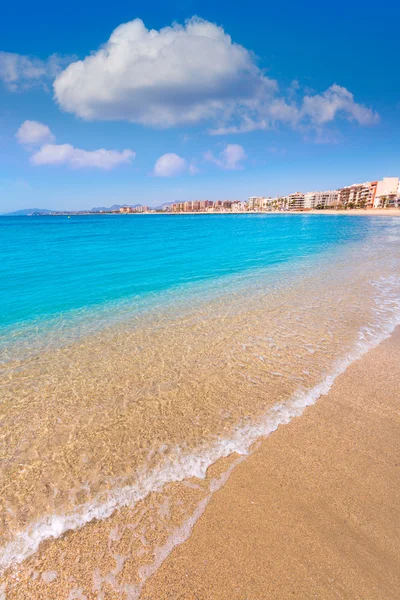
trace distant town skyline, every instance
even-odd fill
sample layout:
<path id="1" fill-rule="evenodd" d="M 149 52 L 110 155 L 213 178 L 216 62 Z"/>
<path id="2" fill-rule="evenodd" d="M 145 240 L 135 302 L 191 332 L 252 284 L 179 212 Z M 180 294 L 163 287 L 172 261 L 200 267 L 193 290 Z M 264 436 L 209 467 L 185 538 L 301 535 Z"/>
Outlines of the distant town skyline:
<path id="1" fill-rule="evenodd" d="M 323 15 L 317 2 L 271 6 L 252 1 L 244 9 L 219 2 L 154 3 L 137 11 L 118 0 L 106 10 L 89 1 L 83 5 L 72 0 L 67 14 L 55 10 L 47 0 L 39 8 L 27 3 L 6 6 L 0 26 L 0 214 L 35 206 L 61 210 L 77 210 L 115 204 L 144 204 L 152 208 L 163 203 L 228 198 L 244 201 L 251 195 L 285 196 L 296 190 L 336 190 L 346 182 L 377 181 L 399 173 L 400 151 L 396 142 L 400 129 L 400 83 L 396 77 L 398 50 L 395 36 L 386 36 L 385 23 L 363 9 L 361 2 L 345 3 L 340 0 Z M 391 4 L 386 7 L 395 21 L 400 8 Z"/>
<path id="2" fill-rule="evenodd" d="M 189 201 L 164 203 L 156 207 L 139 204 L 131 205 L 127 204 L 87 208 L 80 211 L 57 211 L 53 209 L 29 208 L 5 214 L 27 216 L 83 213 L 84 214 L 120 213 L 124 214 L 156 212 L 183 213 L 201 212 L 205 213 L 224 212 L 240 213 L 245 212 L 302 211 L 318 209 L 363 209 L 400 208 L 400 177 L 386 177 L 381 180 L 353 184 L 342 187 L 336 190 L 317 190 L 305 192 L 296 191 L 287 195 L 274 197 L 268 196 L 252 196 L 244 201 L 229 199 L 215 201 L 200 199 Z"/>

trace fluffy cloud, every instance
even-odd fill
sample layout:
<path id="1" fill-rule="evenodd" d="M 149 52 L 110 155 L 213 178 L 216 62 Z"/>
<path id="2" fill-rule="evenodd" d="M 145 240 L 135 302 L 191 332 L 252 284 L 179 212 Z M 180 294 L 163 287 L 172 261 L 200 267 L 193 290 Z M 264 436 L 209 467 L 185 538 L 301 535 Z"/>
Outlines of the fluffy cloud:
<path id="1" fill-rule="evenodd" d="M 230 170 L 238 170 L 243 168 L 242 161 L 246 159 L 246 155 L 244 149 L 241 145 L 235 144 L 228 144 L 216 158 L 211 151 L 206 152 L 204 156 L 205 160 L 213 163 L 223 169 Z"/>
<path id="2" fill-rule="evenodd" d="M 46 144 L 30 157 L 30 162 L 35 165 L 59 165 L 64 164 L 76 169 L 88 167 L 94 167 L 109 171 L 120 164 L 129 163 L 134 159 L 135 155 L 133 151 L 127 149 L 120 152 L 113 150 L 100 149 L 93 151 L 87 151 L 82 149 L 76 148 L 69 144 L 64 144 L 60 145 L 54 144 Z"/>
<path id="3" fill-rule="evenodd" d="M 304 129 L 307 125 L 317 129 L 320 136 L 322 126 L 332 122 L 339 116 L 343 117 L 350 121 L 355 121 L 362 125 L 372 125 L 379 122 L 379 114 L 361 104 L 355 102 L 353 94 L 343 87 L 334 84 L 323 93 L 304 97 L 297 105 L 294 101 L 289 102 L 282 98 L 277 98 L 264 102 L 259 102 L 253 111 L 249 110 L 247 114 L 242 112 L 236 124 L 223 125 L 209 130 L 210 135 L 222 135 L 243 133 L 252 131 L 269 129 L 273 124 L 280 123 L 288 124 L 295 128 Z"/>
<path id="4" fill-rule="evenodd" d="M 129 163 L 134 159 L 136 154 L 132 150 L 126 149 L 121 152 L 114 150 L 99 149 L 93 151 L 89 151 L 77 148 L 69 144 L 44 143 L 54 141 L 55 137 L 47 125 L 34 121 L 25 121 L 17 131 L 16 136 L 18 142 L 28 147 L 36 145 L 41 145 L 40 149 L 34 152 L 30 158 L 30 162 L 34 165 L 67 165 L 75 169 L 90 167 L 99 168 L 105 170 L 109 170 L 121 164 Z"/>
<path id="5" fill-rule="evenodd" d="M 321 93 L 302 95 L 299 83 L 295 80 L 284 92 L 279 90 L 277 82 L 269 77 L 258 67 L 255 56 L 244 47 L 234 42 L 223 28 L 195 16 L 181 25 L 177 24 L 157 30 L 148 30 L 139 18 L 116 27 L 107 42 L 82 60 L 52 56 L 45 60 L 0 51 L 0 80 L 11 90 L 19 90 L 37 84 L 46 86 L 46 82 L 54 78 L 54 97 L 62 109 L 86 120 L 123 120 L 155 127 L 169 127 L 205 123 L 211 135 L 236 134 L 267 129 L 283 124 L 302 131 L 306 129 L 321 132 L 322 128 L 339 117 L 365 125 L 377 123 L 379 118 L 376 112 L 356 102 L 350 90 L 335 84 Z"/>
<path id="6" fill-rule="evenodd" d="M 301 115 L 308 118 L 316 125 L 322 125 L 334 120 L 338 114 L 344 115 L 347 119 L 356 121 L 360 124 L 365 125 L 373 124 L 379 121 L 379 117 L 377 113 L 366 107 L 355 102 L 353 94 L 345 88 L 338 85 L 334 84 L 322 94 L 304 97 Z"/>
<path id="7" fill-rule="evenodd" d="M 155 164 L 153 171 L 153 175 L 160 177 L 171 177 L 179 175 L 185 172 L 189 168 L 186 160 L 176 154 L 172 153 L 167 153 L 159 157 Z"/>
<path id="8" fill-rule="evenodd" d="M 55 140 L 54 136 L 47 125 L 36 121 L 26 120 L 20 127 L 16 133 L 16 137 L 19 143 L 26 145 L 38 145 L 42 144 L 46 142 L 51 142 Z"/>
<path id="9" fill-rule="evenodd" d="M 241 112 L 254 110 L 259 102 L 264 101 L 275 93 L 277 87 L 276 82 L 266 77 L 256 65 L 252 54 L 242 46 L 235 44 L 222 28 L 201 19 L 193 18 L 183 26 L 176 24 L 158 31 L 148 30 L 139 18 L 116 28 L 107 43 L 96 52 L 82 60 L 73 63 L 56 78 L 54 85 L 55 97 L 63 109 L 85 119 L 122 120 L 163 127 L 194 123 L 207 119 L 222 120 Z"/>
<path id="10" fill-rule="evenodd" d="M 11 91 L 18 91 L 26 89 L 36 85 L 46 85 L 46 82 L 55 78 L 67 64 L 73 60 L 73 57 L 62 57 L 54 54 L 44 61 L 38 58 L 0 51 L 0 81 Z"/>
<path id="11" fill-rule="evenodd" d="M 148 30 L 140 19 L 120 25 L 101 48 L 84 59 L 70 64 L 54 81 L 55 98 L 64 110 L 88 120 L 125 120 L 151 126 L 166 127 L 209 121 L 211 125 L 209 133 L 219 135 L 269 129 L 277 123 L 283 123 L 295 128 L 307 126 L 318 128 L 340 116 L 364 125 L 376 123 L 379 116 L 370 109 L 355 102 L 353 95 L 345 88 L 335 84 L 322 93 L 300 98 L 298 82 L 293 82 L 285 96 L 278 94 L 277 82 L 267 77 L 257 65 L 253 54 L 244 47 L 233 42 L 221 26 L 193 17 L 182 26 L 177 24 L 158 30 Z"/>

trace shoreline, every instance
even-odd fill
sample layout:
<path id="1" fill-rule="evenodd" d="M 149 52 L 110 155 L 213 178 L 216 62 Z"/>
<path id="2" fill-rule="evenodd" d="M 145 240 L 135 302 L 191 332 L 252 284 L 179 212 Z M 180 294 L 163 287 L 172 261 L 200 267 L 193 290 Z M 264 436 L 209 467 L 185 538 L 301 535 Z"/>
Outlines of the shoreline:
<path id="1" fill-rule="evenodd" d="M 360 209 L 338 210 L 333 209 L 294 211 L 245 211 L 241 212 L 219 211 L 211 211 L 175 212 L 158 212 L 136 213 L 115 213 L 118 214 L 125 214 L 129 216 L 158 215 L 180 216 L 181 215 L 237 215 L 241 216 L 250 215 L 300 215 L 304 216 L 309 215 L 362 216 L 375 216 L 400 217 L 400 208 L 393 208 L 391 209 Z M 114 214 L 112 213 L 101 213 L 104 214 Z"/>
<path id="2" fill-rule="evenodd" d="M 320 210 L 312 210 L 305 213 L 306 214 L 319 214 L 336 215 L 369 216 L 391 216 L 400 217 L 400 209 L 393 208 L 389 209 L 361 209 L 339 210 L 333 210 L 329 209 L 318 211 Z"/>
<path id="3" fill-rule="evenodd" d="M 225 211 L 204 211 L 172 212 L 168 211 L 150 212 L 133 212 L 129 213 L 117 212 L 112 212 L 94 213 L 88 212 L 78 213 L 70 212 L 51 214 L 24 215 L 24 217 L 59 217 L 82 216 L 134 216 L 157 215 L 179 216 L 184 215 L 237 215 L 241 216 L 248 215 L 331 215 L 358 216 L 375 216 L 400 217 L 400 208 L 392 208 L 382 209 L 378 208 L 376 209 L 352 209 L 344 210 L 328 209 L 318 210 L 314 209 L 299 211 L 243 211 L 239 212 Z M 2 217 L 20 218 L 19 216 L 13 215 L 0 215 Z"/>
<path id="4" fill-rule="evenodd" d="M 258 441 L 245 459 L 235 454 L 212 464 L 204 481 L 192 479 L 188 489 L 178 483 L 169 486 L 180 502 L 186 502 L 188 493 L 195 494 L 198 502 L 194 517 L 177 530 L 155 553 L 155 570 L 145 571 L 144 584 L 115 583 L 123 566 L 124 581 L 132 583 L 137 565 L 126 561 L 126 539 L 123 553 L 119 547 L 119 536 L 132 521 L 132 511 L 124 508 L 105 521 L 94 521 L 78 532 L 70 531 L 57 540 L 49 540 L 8 579 L 7 598 L 51 599 L 70 587 L 67 582 L 77 578 L 76 593 L 89 600 L 98 598 L 92 579 L 93 565 L 105 558 L 96 554 L 107 540 L 119 548 L 112 555 L 118 563 L 108 562 L 109 575 L 98 580 L 104 600 L 116 598 L 151 600 L 177 599 L 218 600 L 251 598 L 280 600 L 295 594 L 296 598 L 320 597 L 325 599 L 361 597 L 365 600 L 395 599 L 399 583 L 400 557 L 400 504 L 394 488 L 400 452 L 400 424 L 393 419 L 393 409 L 400 410 L 400 402 L 396 398 L 397 382 L 400 375 L 400 329 L 399 325 L 393 334 L 349 366 L 315 404 L 308 407 L 301 416 L 280 427 L 271 435 Z M 157 505 L 163 502 L 161 494 L 152 494 Z"/>
<path id="5" fill-rule="evenodd" d="M 275 600 L 292 597 L 304 599 L 315 598 L 333 599 L 396 600 L 400 584 L 400 500 L 398 495 L 400 442 L 398 383 L 400 375 L 400 326 L 391 336 L 351 365 L 334 383 L 331 390 L 299 418 L 292 421 L 261 442 L 258 449 L 236 468 L 223 488 L 217 491 L 186 542 L 176 547 L 152 579 L 148 581 L 141 596 L 142 600 L 182 598 L 204 600 L 244 599 Z"/>

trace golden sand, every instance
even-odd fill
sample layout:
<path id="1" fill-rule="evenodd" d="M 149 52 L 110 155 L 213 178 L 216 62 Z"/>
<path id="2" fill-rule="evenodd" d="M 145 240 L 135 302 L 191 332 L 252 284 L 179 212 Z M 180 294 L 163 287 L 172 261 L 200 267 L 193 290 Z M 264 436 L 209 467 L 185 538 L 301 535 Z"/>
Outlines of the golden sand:
<path id="1" fill-rule="evenodd" d="M 154 494 L 134 509 L 122 509 L 105 521 L 95 522 L 54 542 L 49 541 L 17 571 L 8 574 L 8 600 L 58 599 L 105 600 L 113 599 L 172 600 L 280 599 L 329 599 L 397 600 L 400 587 L 400 421 L 399 417 L 400 333 L 399 327 L 394 335 L 348 368 L 335 382 L 330 392 L 302 415 L 271 435 L 247 458 L 235 466 L 235 457 L 220 461 L 209 470 L 205 481 L 196 480 L 172 485 L 161 494 Z M 176 542 L 176 546 L 163 563 L 160 548 L 167 546 L 170 532 L 179 527 L 195 509 L 198 513 Z M 220 490 L 210 494 L 210 483 L 225 473 L 228 477 L 230 466 L 234 470 Z M 144 588 L 140 585 L 140 565 L 146 569 L 153 563 L 155 570 L 142 571 L 148 578 Z M 152 511 L 163 517 L 155 526 Z"/>
<path id="2" fill-rule="evenodd" d="M 284 599 L 398 600 L 400 587 L 400 387 L 400 329 L 394 335 L 353 365 L 337 379 L 331 391 L 301 417 L 280 428 L 264 442 L 260 448 L 234 471 L 228 483 L 214 496 L 188 541 L 176 549 L 145 588 L 141 599 L 153 600 Z"/>
<path id="3" fill-rule="evenodd" d="M 141 216 L 141 214 L 162 214 L 171 216 L 182 215 L 194 215 L 198 214 L 215 215 L 243 214 L 286 215 L 311 214 L 326 215 L 341 215 L 372 216 L 385 216 L 390 217 L 395 216 L 400 217 L 400 208 L 379 208 L 377 209 L 349 209 L 345 210 L 327 209 L 319 210 L 293 211 L 252 211 L 239 213 L 211 211 L 182 212 L 176 213 L 171 212 L 153 213 L 132 213 L 131 216 L 134 215 Z"/>
<path id="4" fill-rule="evenodd" d="M 315 210 L 309 211 L 305 214 L 336 215 L 345 215 L 368 216 L 383 216 L 390 217 L 395 216 L 400 217 L 400 208 L 388 208 L 386 209 L 359 209 L 337 210 L 330 209 L 324 210 Z"/>

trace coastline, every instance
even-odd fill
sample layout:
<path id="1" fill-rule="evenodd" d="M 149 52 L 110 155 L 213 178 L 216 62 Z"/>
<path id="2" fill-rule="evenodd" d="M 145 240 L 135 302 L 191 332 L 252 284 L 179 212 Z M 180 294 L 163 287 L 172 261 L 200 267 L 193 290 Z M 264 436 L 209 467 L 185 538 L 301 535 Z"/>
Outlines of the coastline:
<path id="1" fill-rule="evenodd" d="M 396 600 L 400 583 L 400 500 L 398 496 L 400 441 L 398 382 L 400 375 L 400 327 L 393 335 L 350 366 L 335 382 L 331 390 L 300 417 L 262 441 L 257 451 L 235 469 L 226 485 L 215 494 L 188 540 L 174 550 L 153 578 L 148 581 L 141 596 L 142 600 L 185 599 L 263 599 L 300 598 Z"/>
<path id="2" fill-rule="evenodd" d="M 400 447 L 398 383 L 400 375 L 400 326 L 393 335 L 352 363 L 336 380 L 328 393 L 285 426 L 281 425 L 273 434 L 255 445 L 254 450 L 246 459 L 233 455 L 211 466 L 203 483 L 196 479 L 170 486 L 169 490 L 182 505 L 196 506 L 193 516 L 175 529 L 172 542 L 167 538 L 164 546 L 157 543 L 153 568 L 139 568 L 144 585 L 131 583 L 142 558 L 143 547 L 139 544 L 137 553 L 128 533 L 135 513 L 124 508 L 105 521 L 94 521 L 81 530 L 68 533 L 58 540 L 45 542 L 39 552 L 6 578 L 7 599 L 54 599 L 73 587 L 72 597 L 89 600 L 118 598 L 150 600 L 223 600 L 305 598 L 383 600 L 395 600 L 400 583 L 400 501 L 397 495 Z M 162 493 L 152 494 L 152 503 L 159 510 L 165 501 Z M 151 536 L 146 535 L 146 547 L 152 553 L 152 536 L 158 539 L 160 532 L 155 530 Z M 93 575 L 96 564 L 109 575 Z M 108 545 L 110 556 L 103 554 Z M 146 508 L 138 506 L 139 515 Z"/>
<path id="3" fill-rule="evenodd" d="M 308 211 L 306 214 L 347 215 L 358 216 L 382 216 L 393 217 L 391 216 L 400 217 L 400 209 L 393 208 L 389 209 L 364 209 L 334 210 L 316 210 Z"/>
<path id="4" fill-rule="evenodd" d="M 152 211 L 124 213 L 122 212 L 66 212 L 51 214 L 39 215 L 25 215 L 31 217 L 41 217 L 100 216 L 132 216 L 161 215 L 175 216 L 186 215 L 237 215 L 241 216 L 254 214 L 271 215 L 330 215 L 365 216 L 373 216 L 400 217 L 400 208 L 393 208 L 381 209 L 359 209 L 337 210 L 333 209 L 294 211 L 264 211 L 260 210 L 246 211 L 232 211 L 228 210 L 214 211 L 182 211 L 178 212 L 166 211 Z M 0 215 L 2 217 L 20 218 L 13 215 Z"/>
<path id="5" fill-rule="evenodd" d="M 241 216 L 254 214 L 261 215 L 333 215 L 356 216 L 373 216 L 400 217 L 400 208 L 390 208 L 388 209 L 358 209 L 338 210 L 332 209 L 296 211 L 245 211 L 241 212 L 223 211 L 204 211 L 172 212 L 168 211 L 135 213 L 92 213 L 95 215 L 110 214 L 132 216 L 157 215 L 179 216 L 184 215 L 237 215 Z"/>
<path id="6" fill-rule="evenodd" d="M 180 216 L 181 215 L 242 215 L 240 216 L 256 214 L 260 215 L 330 215 L 353 216 L 375 216 L 400 217 L 400 208 L 396 208 L 388 209 L 360 209 L 338 210 L 331 209 L 298 211 L 245 211 L 241 212 L 223 211 L 200 211 L 176 212 L 158 212 L 136 213 L 124 213 L 128 216 L 159 215 Z"/>

